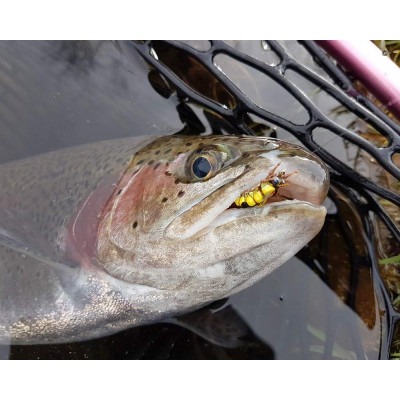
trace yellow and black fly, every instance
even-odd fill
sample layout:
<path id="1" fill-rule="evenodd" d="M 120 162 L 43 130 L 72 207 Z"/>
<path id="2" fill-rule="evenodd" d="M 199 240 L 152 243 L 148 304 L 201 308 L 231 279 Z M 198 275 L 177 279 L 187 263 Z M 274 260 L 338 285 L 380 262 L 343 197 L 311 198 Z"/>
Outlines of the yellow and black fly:
<path id="1" fill-rule="evenodd" d="M 279 188 L 287 185 L 286 180 L 288 177 L 298 172 L 296 171 L 286 174 L 283 170 L 276 174 L 275 172 L 280 164 L 279 162 L 268 175 L 266 179 L 262 180 L 258 186 L 251 190 L 245 192 L 238 197 L 235 201 L 236 206 L 243 208 L 248 207 L 252 207 L 257 205 L 262 206 L 272 197 L 277 195 Z"/>

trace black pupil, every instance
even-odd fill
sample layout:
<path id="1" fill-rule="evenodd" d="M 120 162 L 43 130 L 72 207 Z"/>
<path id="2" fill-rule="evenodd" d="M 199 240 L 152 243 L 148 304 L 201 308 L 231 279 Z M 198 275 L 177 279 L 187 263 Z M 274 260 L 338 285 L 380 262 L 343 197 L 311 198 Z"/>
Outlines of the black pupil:
<path id="1" fill-rule="evenodd" d="M 203 178 L 207 176 L 211 169 L 211 165 L 207 158 L 203 157 L 198 157 L 193 164 L 193 172 L 197 178 Z"/>

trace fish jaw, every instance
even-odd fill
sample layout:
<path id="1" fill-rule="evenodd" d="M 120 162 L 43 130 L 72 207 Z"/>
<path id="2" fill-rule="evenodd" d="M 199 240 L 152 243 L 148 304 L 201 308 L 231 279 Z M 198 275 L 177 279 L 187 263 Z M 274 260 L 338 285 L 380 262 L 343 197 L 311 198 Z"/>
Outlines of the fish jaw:
<path id="1" fill-rule="evenodd" d="M 198 266 L 191 278 L 186 280 L 187 284 L 179 289 L 181 293 L 185 292 L 188 299 L 194 299 L 205 304 L 209 300 L 218 299 L 230 296 L 247 288 L 272 272 L 293 256 L 312 239 L 316 236 L 323 226 L 327 210 L 322 206 L 317 206 L 304 202 L 288 202 L 274 203 L 264 208 L 239 211 L 243 215 L 234 221 L 220 225 L 202 237 L 197 246 L 192 247 L 191 252 L 202 252 L 202 266 Z M 253 232 L 250 238 L 244 238 L 243 233 L 243 225 Z M 233 257 L 231 249 L 240 249 Z M 223 259 L 223 262 L 215 262 L 215 258 Z M 227 210 L 234 213 L 238 210 Z"/>

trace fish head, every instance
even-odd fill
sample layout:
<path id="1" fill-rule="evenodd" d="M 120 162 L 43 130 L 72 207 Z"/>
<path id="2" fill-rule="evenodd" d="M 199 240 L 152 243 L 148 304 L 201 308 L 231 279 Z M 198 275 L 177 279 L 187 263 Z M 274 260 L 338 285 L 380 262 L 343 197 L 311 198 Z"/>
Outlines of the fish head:
<path id="1" fill-rule="evenodd" d="M 322 204 L 326 196 L 329 184 L 329 175 L 323 163 L 315 155 L 295 145 L 268 138 L 213 135 L 205 136 L 188 136 L 174 135 L 157 139 L 136 153 L 119 182 L 102 213 L 98 230 L 97 257 L 108 273 L 125 281 L 186 294 L 203 303 L 230 295 L 252 284 L 276 268 L 296 253 L 318 233 L 324 222 L 326 211 Z M 279 186 L 274 187 L 268 199 L 252 207 L 238 207 L 234 200 L 245 194 L 253 191 L 263 183 L 270 184 L 274 177 L 284 178 Z"/>

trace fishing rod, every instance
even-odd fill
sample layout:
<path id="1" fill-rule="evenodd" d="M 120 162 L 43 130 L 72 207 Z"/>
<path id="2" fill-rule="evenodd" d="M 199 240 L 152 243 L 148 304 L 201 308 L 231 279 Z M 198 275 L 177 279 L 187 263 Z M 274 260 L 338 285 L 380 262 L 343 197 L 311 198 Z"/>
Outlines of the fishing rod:
<path id="1" fill-rule="evenodd" d="M 327 40 L 325 41 L 316 41 L 316 43 L 338 62 L 346 71 L 355 77 L 386 107 L 400 120 L 400 69 L 387 55 L 386 51 L 381 51 L 373 42 L 366 40 Z M 348 95 L 353 95 L 350 90 Z"/>

